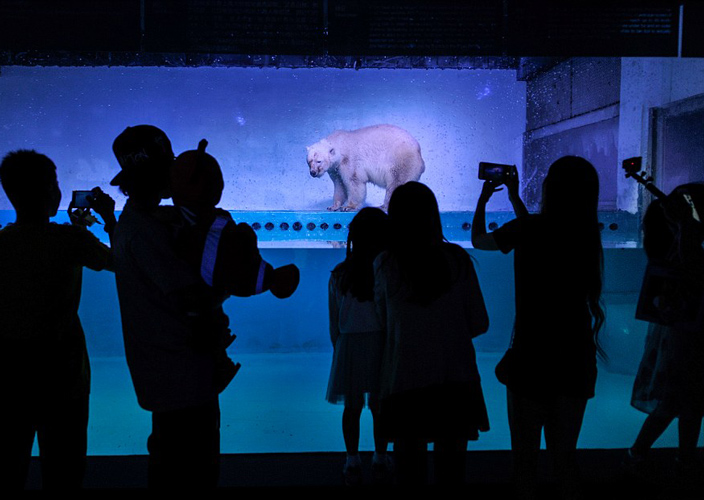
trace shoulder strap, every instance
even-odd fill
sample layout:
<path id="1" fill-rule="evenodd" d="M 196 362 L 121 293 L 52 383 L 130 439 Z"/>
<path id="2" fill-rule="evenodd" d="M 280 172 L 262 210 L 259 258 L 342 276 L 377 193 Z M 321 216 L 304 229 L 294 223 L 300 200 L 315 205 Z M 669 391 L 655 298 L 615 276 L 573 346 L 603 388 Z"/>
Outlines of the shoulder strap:
<path id="1" fill-rule="evenodd" d="M 213 283 L 213 275 L 216 262 L 220 239 L 223 229 L 229 221 L 226 217 L 218 216 L 213 222 L 206 237 L 201 264 L 201 275 L 205 282 L 211 287 Z"/>

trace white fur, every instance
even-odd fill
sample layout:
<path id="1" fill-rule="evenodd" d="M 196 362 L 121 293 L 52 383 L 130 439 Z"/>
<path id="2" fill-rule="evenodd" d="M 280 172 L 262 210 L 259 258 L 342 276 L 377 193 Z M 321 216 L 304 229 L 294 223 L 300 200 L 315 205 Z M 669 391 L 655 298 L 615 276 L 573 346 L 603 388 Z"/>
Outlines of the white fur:
<path id="1" fill-rule="evenodd" d="M 386 210 L 391 195 L 397 186 L 410 181 L 418 181 L 425 168 L 418 143 L 407 131 L 392 125 L 375 125 L 351 131 L 338 130 L 308 148 L 307 160 L 311 177 L 321 177 L 327 171 L 334 183 L 333 205 L 328 210 L 354 211 L 361 209 L 366 197 L 366 183 L 370 182 L 387 190 L 382 208 Z"/>

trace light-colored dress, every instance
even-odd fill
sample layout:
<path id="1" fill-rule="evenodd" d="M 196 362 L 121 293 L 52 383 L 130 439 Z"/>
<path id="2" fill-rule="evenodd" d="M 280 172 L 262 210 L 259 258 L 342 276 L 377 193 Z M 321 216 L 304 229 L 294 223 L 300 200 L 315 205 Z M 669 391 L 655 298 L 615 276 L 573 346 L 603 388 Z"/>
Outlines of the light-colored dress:
<path id="1" fill-rule="evenodd" d="M 340 290 L 338 273 L 333 272 L 329 281 L 329 302 L 330 334 L 334 350 L 326 397 L 327 401 L 334 404 L 342 404 L 348 401 L 363 401 L 367 404 L 378 395 L 379 383 L 379 374 L 383 345 L 382 326 L 376 313 L 374 301 L 359 301 L 348 292 L 344 293 Z"/>

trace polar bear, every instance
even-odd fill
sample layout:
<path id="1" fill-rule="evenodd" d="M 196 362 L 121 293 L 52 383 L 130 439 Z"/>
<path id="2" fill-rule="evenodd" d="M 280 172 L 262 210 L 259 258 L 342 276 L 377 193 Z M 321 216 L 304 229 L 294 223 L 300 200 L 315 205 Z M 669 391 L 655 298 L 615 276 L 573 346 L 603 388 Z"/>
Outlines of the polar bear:
<path id="1" fill-rule="evenodd" d="M 386 210 L 392 193 L 396 187 L 409 181 L 418 181 L 425 168 L 418 142 L 405 130 L 394 125 L 380 124 L 349 131 L 338 130 L 307 148 L 307 161 L 311 176 L 316 178 L 328 173 L 334 184 L 333 204 L 327 209 L 333 211 L 355 211 L 361 209 L 366 197 L 366 183 L 368 182 L 386 189 L 385 199 L 381 208 Z"/>

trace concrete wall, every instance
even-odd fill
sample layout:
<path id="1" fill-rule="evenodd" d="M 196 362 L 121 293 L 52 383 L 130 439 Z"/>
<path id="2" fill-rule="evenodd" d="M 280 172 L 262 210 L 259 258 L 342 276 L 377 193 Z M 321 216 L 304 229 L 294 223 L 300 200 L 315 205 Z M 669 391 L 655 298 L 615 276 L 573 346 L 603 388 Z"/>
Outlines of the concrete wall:
<path id="1" fill-rule="evenodd" d="M 563 155 L 574 155 L 583 156 L 593 163 L 600 176 L 600 210 L 617 210 L 615 169 L 619 126 L 618 115 L 620 60 L 613 58 L 572 58 L 555 64 L 526 76 L 527 86 L 527 124 L 524 139 L 524 193 L 526 202 L 530 209 L 539 210 L 542 180 L 550 164 Z"/>
<path id="2" fill-rule="evenodd" d="M 619 160 L 635 156 L 642 156 L 646 167 L 653 160 L 650 156 L 649 117 L 652 108 L 664 106 L 696 95 L 704 93 L 704 59 L 670 58 L 623 58 L 621 65 L 621 93 L 619 114 L 621 124 L 618 142 Z M 638 211 L 638 188 L 637 183 L 620 175 L 618 187 L 618 205 L 624 210 L 634 212 Z"/>

